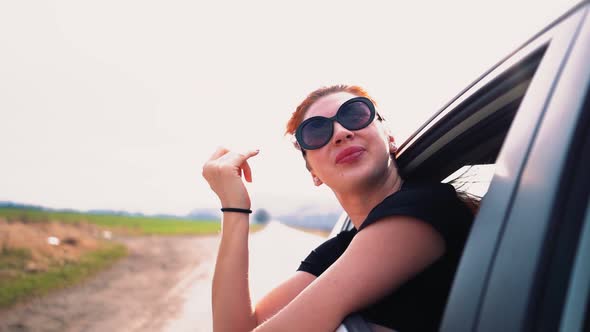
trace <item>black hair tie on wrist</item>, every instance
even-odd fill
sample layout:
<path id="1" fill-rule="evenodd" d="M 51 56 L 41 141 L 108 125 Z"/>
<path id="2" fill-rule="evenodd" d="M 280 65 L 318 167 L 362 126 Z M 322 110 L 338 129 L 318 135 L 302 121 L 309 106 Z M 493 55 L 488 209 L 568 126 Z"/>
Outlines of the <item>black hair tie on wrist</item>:
<path id="1" fill-rule="evenodd" d="M 221 211 L 224 212 L 235 212 L 251 214 L 252 212 L 253 211 L 249 209 L 235 208 L 221 208 Z"/>

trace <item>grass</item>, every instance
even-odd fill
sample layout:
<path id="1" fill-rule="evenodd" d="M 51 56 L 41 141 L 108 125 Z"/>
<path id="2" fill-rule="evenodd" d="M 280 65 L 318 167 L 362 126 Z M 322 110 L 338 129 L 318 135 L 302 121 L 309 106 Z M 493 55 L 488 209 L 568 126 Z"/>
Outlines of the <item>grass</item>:
<path id="1" fill-rule="evenodd" d="M 76 263 L 67 263 L 63 265 L 52 266 L 46 272 L 32 273 L 24 272 L 24 265 L 31 254 L 25 249 L 8 249 L 4 248 L 0 253 L 0 270 L 10 270 L 17 271 L 15 275 L 11 276 L 0 276 L 0 307 L 4 307 L 9 306 L 17 302 L 31 297 L 45 294 L 52 290 L 66 287 L 81 281 L 101 270 L 111 265 L 117 260 L 123 257 L 127 254 L 127 250 L 125 246 L 118 244 L 109 244 L 98 250 L 86 254 Z"/>
<path id="2" fill-rule="evenodd" d="M 0 271 L 5 271 L 24 270 L 26 261 L 30 259 L 31 255 L 30 250 L 20 248 L 16 249 L 2 248 L 0 251 Z M 0 278 L 1 281 L 1 275 Z"/>
<path id="3" fill-rule="evenodd" d="M 0 208 L 0 216 L 9 221 L 36 222 L 42 222 L 57 221 L 67 223 L 74 223 L 85 222 L 97 225 L 103 228 L 114 230 L 127 231 L 135 234 L 146 235 L 174 235 L 187 234 L 191 235 L 210 234 L 218 233 L 221 229 L 221 225 L 219 221 L 209 220 L 184 220 L 180 219 L 151 217 L 97 214 L 91 214 L 75 212 L 64 212 L 46 211 L 33 209 L 11 208 Z"/>
<path id="4" fill-rule="evenodd" d="M 75 284 L 109 266 L 127 253 L 126 247 L 120 244 L 108 243 L 99 249 L 84 255 L 76 263 L 56 264 L 52 265 L 46 271 L 34 273 L 26 271 L 26 264 L 31 258 L 31 252 L 27 249 L 19 249 L 0 247 L 0 307 L 6 307 L 24 299 L 45 294 L 52 290 L 66 287 Z M 141 235 L 194 235 L 217 234 L 221 229 L 221 222 L 211 220 L 185 220 L 170 218 L 93 214 L 74 212 L 61 212 L 19 208 L 2 208 L 0 210 L 0 217 L 10 221 L 29 223 L 46 223 L 52 221 L 64 223 L 88 223 L 96 225 L 103 229 L 108 229 L 113 231 Z M 252 224 L 251 231 L 259 230 L 263 226 Z"/>

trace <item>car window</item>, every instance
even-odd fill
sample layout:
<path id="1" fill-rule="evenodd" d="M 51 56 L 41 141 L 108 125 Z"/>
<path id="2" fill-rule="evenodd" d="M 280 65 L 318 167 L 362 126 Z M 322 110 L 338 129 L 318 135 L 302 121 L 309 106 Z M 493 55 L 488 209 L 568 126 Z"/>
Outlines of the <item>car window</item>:
<path id="1" fill-rule="evenodd" d="M 402 177 L 408 181 L 448 182 L 455 186 L 459 193 L 467 195 L 469 199 L 463 201 L 476 203 L 471 207 L 476 213 L 479 206 L 479 201 L 486 193 L 494 173 L 496 160 L 519 107 L 546 50 L 546 45 L 539 45 L 536 50 L 515 62 L 508 62 L 499 66 L 500 73 L 491 78 L 485 77 L 472 85 L 478 89 L 473 93 L 465 92 L 438 113 L 425 125 L 416 131 L 400 148 L 396 158 Z M 353 227 L 344 212 L 331 235 L 332 236 L 343 230 L 348 230 Z"/>
<path id="2" fill-rule="evenodd" d="M 474 223 L 445 313 L 445 322 L 440 326 L 443 331 L 475 330 L 481 313 L 488 313 L 482 307 L 484 297 L 502 293 L 500 289 L 505 278 L 498 278 L 500 287 L 485 295 L 499 246 L 505 235 L 507 220 L 505 212 L 510 211 L 517 187 L 539 127 L 545 116 L 546 104 L 551 97 L 577 21 L 573 19 L 566 23 L 546 31 L 498 66 L 492 69 L 452 100 L 427 122 L 400 147 L 397 159 L 401 174 L 408 181 L 451 183 L 460 194 L 467 195 L 478 202 L 487 199 Z M 587 199 L 588 195 L 577 195 L 578 199 L 568 201 L 568 206 L 562 198 L 559 205 L 563 205 L 555 219 L 562 235 L 552 234 L 544 253 L 550 253 L 552 259 L 545 261 L 543 277 L 537 278 L 547 290 L 534 300 L 540 317 L 548 317 L 552 327 L 559 323 L 561 303 L 553 304 L 559 296 L 562 303 L 569 273 L 563 273 L 565 258 L 571 260 L 576 246 L 580 223 L 574 223 L 564 231 L 563 220 L 572 220 L 565 214 L 575 210 L 571 206 L 580 207 L 579 199 Z M 576 297 L 572 308 L 580 307 L 585 319 L 576 323 L 588 330 L 588 307 L 589 303 L 587 263 L 582 278 L 585 295 Z M 531 232 L 527 228 L 513 234 L 519 245 L 519 236 L 523 238 Z M 587 184 L 581 185 L 577 174 L 571 177 L 580 187 L 590 188 Z M 524 215 L 519 219 L 525 227 L 529 219 Z M 578 255 L 587 261 L 588 249 Z M 487 315 L 491 326 L 497 315 Z M 536 211 L 536 201 L 531 200 L 533 207 L 525 211 Z M 583 153 L 572 154 L 578 162 Z M 589 162 L 582 162 L 585 174 Z M 578 137 L 590 137 L 586 131 Z M 499 307 L 490 305 L 490 313 Z M 581 85 L 568 86 L 573 90 Z M 540 179 L 547 173 L 538 173 Z M 570 292 L 577 294 L 578 288 Z M 557 314 L 548 315 L 551 310 Z M 506 274 L 512 273 L 513 267 Z M 506 256 L 510 258 L 510 250 Z"/>
<path id="3" fill-rule="evenodd" d="M 494 165 L 514 119 L 546 50 L 546 45 L 542 45 L 524 59 L 512 64 L 502 72 L 490 79 L 486 78 L 482 79 L 475 85 L 477 89 L 463 93 L 435 116 L 430 123 L 422 128 L 400 147 L 401 152 L 397 159 L 406 179 L 424 181 L 443 181 L 457 172 L 462 173 L 461 168 L 477 165 Z M 488 172 L 479 167 L 471 167 L 473 171 Z"/>
<path id="4" fill-rule="evenodd" d="M 523 99 L 498 156 L 496 173 L 474 223 L 459 266 L 441 327 L 441 331 L 472 331 L 476 330 L 505 331 L 538 330 L 558 331 L 564 297 L 570 276 L 571 265 L 580 232 L 580 221 L 588 200 L 589 182 L 585 182 L 583 175 L 587 174 L 589 155 L 581 143 L 588 138 L 588 115 L 582 106 L 589 83 L 588 48 L 589 22 L 583 20 L 586 10 L 574 15 L 542 37 L 551 37 L 550 43 Z M 584 21 L 584 34 L 579 32 Z"/>
<path id="5" fill-rule="evenodd" d="M 495 171 L 495 164 L 482 164 L 478 165 L 465 165 L 450 175 L 441 182 L 448 183 L 453 185 L 457 191 L 466 193 L 470 195 L 481 199 L 486 194 Z"/>
<path id="6" fill-rule="evenodd" d="M 475 216 L 478 212 L 481 201 L 487 192 L 494 174 L 495 168 L 495 164 L 480 164 L 476 165 L 466 165 L 460 168 L 442 181 L 443 183 L 447 183 L 453 185 L 459 197 L 471 210 Z"/>
<path id="7" fill-rule="evenodd" d="M 536 75 L 544 60 L 548 45 L 546 41 L 542 41 L 501 65 L 480 80 L 451 102 L 426 126 L 417 133 L 402 151 L 398 159 L 407 179 L 443 182 L 451 183 L 457 190 L 461 199 L 472 209 L 476 217 L 461 259 L 461 263 L 452 288 L 460 289 L 451 293 L 447 304 L 452 304 L 445 309 L 445 316 L 450 317 L 447 324 L 441 324 L 441 330 L 453 331 L 457 325 L 469 330 L 473 323 L 491 262 L 502 233 L 502 219 L 494 212 L 505 210 L 509 205 L 514 181 L 492 181 L 495 173 L 498 179 L 505 179 L 505 174 L 517 174 L 530 141 L 526 139 L 534 134 L 535 123 L 530 119 L 539 119 L 538 107 L 531 107 L 531 103 L 544 101 L 528 97 L 530 88 L 539 91 L 539 84 L 545 89 L 543 75 Z M 511 160 L 497 158 L 506 150 L 510 150 Z M 468 266 L 469 273 L 461 273 L 461 265 Z M 511 136 L 520 136 L 518 140 L 506 140 Z M 466 316 L 470 320 L 461 319 Z"/>

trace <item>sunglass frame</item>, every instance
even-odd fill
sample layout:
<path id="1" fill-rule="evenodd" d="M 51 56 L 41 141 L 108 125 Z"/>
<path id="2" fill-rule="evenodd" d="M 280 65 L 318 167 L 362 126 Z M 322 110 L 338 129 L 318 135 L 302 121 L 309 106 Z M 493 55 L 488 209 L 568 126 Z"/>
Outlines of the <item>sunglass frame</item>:
<path id="1" fill-rule="evenodd" d="M 333 135 L 334 127 L 334 120 L 347 129 L 355 131 L 363 129 L 372 123 L 375 118 L 376 114 L 375 106 L 369 98 L 363 97 L 354 97 L 343 103 L 338 109 L 335 115 L 331 117 L 315 116 L 305 120 L 298 126 L 295 134 L 298 145 L 305 150 L 313 150 L 321 148 L 327 144 L 328 144 Z M 367 106 L 370 112 L 369 118 L 365 124 L 358 128 L 353 129 L 348 127 L 339 120 L 339 114 L 345 107 L 354 102 L 362 102 Z M 316 146 L 307 145 L 303 139 L 303 129 L 306 124 L 319 119 L 324 120 L 328 120 L 330 124 L 330 133 L 323 144 Z"/>

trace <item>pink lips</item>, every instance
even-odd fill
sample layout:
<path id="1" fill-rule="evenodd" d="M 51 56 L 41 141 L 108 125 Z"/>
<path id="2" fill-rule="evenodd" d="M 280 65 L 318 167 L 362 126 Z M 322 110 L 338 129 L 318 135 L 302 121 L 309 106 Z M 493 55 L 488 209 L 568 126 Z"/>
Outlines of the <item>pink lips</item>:
<path id="1" fill-rule="evenodd" d="M 345 163 L 353 161 L 357 159 L 365 150 L 365 149 L 359 146 L 353 146 L 345 149 L 338 153 L 335 160 L 336 163 Z"/>

